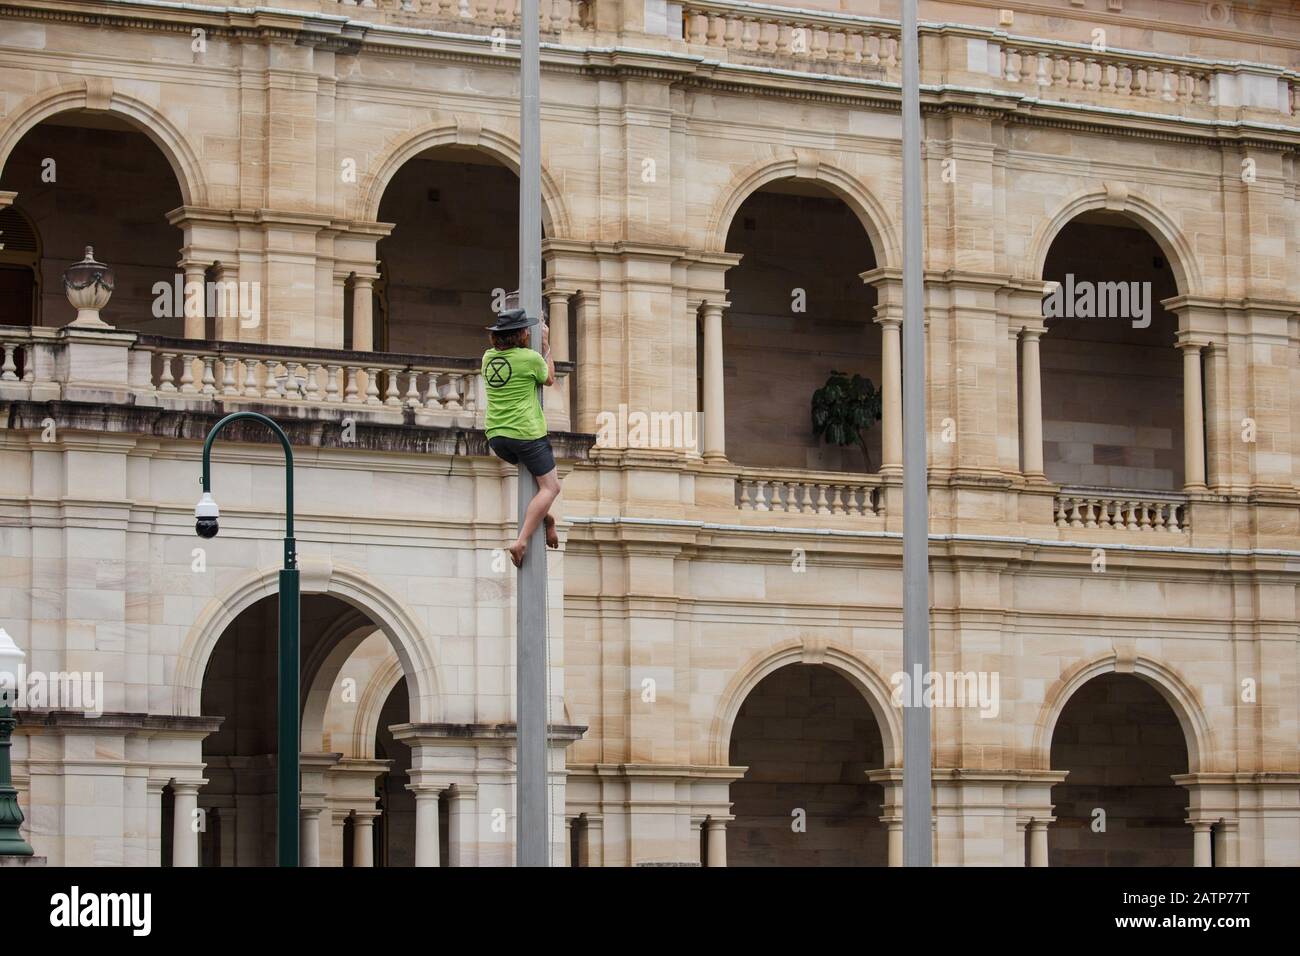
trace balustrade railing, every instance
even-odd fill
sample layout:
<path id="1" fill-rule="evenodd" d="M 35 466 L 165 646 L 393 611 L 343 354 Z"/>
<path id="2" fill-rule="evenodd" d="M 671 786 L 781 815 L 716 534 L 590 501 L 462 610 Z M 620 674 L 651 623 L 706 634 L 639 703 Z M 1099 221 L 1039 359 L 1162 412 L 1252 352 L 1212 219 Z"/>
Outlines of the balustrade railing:
<path id="1" fill-rule="evenodd" d="M 1117 52 L 1094 51 L 1050 45 L 1018 38 L 993 47 L 997 52 L 1000 77 L 1010 84 L 1030 88 L 1043 94 L 1076 91 L 1103 93 L 1123 97 L 1192 105 L 1216 105 L 1215 70 L 1210 66 L 1169 58 Z"/>
<path id="2" fill-rule="evenodd" d="M 1054 515 L 1056 526 L 1063 528 L 1184 533 L 1190 531 L 1190 517 L 1187 499 L 1183 496 L 1150 492 L 1101 491 L 1090 489 L 1062 489 L 1055 498 Z"/>
<path id="3" fill-rule="evenodd" d="M 141 336 L 133 349 L 131 383 L 137 394 L 149 395 L 166 407 L 212 401 L 317 407 L 366 408 L 375 411 L 409 409 L 477 420 L 481 406 L 477 360 L 229 343 L 211 343 Z"/>
<path id="4" fill-rule="evenodd" d="M 922 83 L 994 88 L 1047 100 L 1092 103 L 1120 108 L 1181 114 L 1191 108 L 1212 117 L 1218 108 L 1252 107 L 1294 118 L 1300 106 L 1300 76 L 1282 67 L 1113 48 L 1109 46 L 1011 35 L 992 29 L 946 23 L 922 23 Z M 735 62 L 771 62 L 775 65 L 898 81 L 900 68 L 899 23 L 879 18 L 731 0 L 683 0 L 680 37 L 696 52 Z"/>
<path id="5" fill-rule="evenodd" d="M 417 424 L 453 424 L 465 427 L 482 427 L 485 404 L 478 358 L 437 357 L 231 342 L 214 342 L 120 333 L 105 346 L 122 348 L 125 377 L 122 391 L 134 404 L 175 408 L 211 408 L 253 404 L 284 409 L 278 414 L 311 415 L 316 410 L 364 413 L 376 421 L 404 421 L 409 411 Z M 53 399 L 61 397 L 63 385 L 88 383 L 66 382 L 59 358 L 66 346 L 57 329 L 0 327 L 0 400 Z M 557 383 L 546 391 L 545 415 L 550 429 L 568 432 L 567 379 L 573 364 L 557 363 Z"/>
<path id="6" fill-rule="evenodd" d="M 782 472 L 758 469 L 746 469 L 736 478 L 736 506 L 740 511 L 794 513 L 808 515 L 838 515 L 875 516 L 883 513 L 879 485 L 874 476 L 860 477 L 823 473 Z"/>
<path id="7" fill-rule="evenodd" d="M 327 0 L 321 6 L 326 9 L 334 7 L 345 13 L 373 11 L 411 20 L 432 21 L 451 27 L 456 24 L 481 30 L 498 28 L 518 30 L 521 19 L 519 0 Z M 542 34 L 558 34 L 584 29 L 590 12 L 591 0 L 539 0 L 539 23 Z"/>
<path id="8" fill-rule="evenodd" d="M 703 0 L 687 0 L 682 5 L 682 37 L 691 45 L 724 49 L 737 54 L 753 54 L 782 58 L 801 58 L 824 63 L 857 65 L 889 75 L 899 70 L 899 27 L 897 23 L 756 4 L 741 4 Z"/>

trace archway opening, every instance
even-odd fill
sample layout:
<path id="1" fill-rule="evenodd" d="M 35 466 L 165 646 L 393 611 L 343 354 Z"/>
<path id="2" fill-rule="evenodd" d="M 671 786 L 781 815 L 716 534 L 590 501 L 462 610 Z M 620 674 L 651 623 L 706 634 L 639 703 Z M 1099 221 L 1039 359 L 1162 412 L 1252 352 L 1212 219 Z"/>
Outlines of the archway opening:
<path id="1" fill-rule="evenodd" d="M 183 302 L 161 301 L 153 289 L 158 282 L 174 286 L 182 234 L 165 216 L 183 204 L 182 192 L 170 162 L 156 144 L 135 126 L 115 114 L 73 110 L 50 117 L 26 132 L 6 159 L 0 177 L 0 190 L 15 190 L 14 210 L 0 222 L 6 247 L 0 260 L 0 324 L 62 326 L 76 317 L 65 297 L 61 276 L 67 267 L 83 258 L 86 245 L 94 246 L 96 258 L 114 268 L 117 287 L 102 314 L 104 321 L 121 328 L 177 337 L 184 332 Z M 31 235 L 22 237 L 17 229 L 25 222 Z"/>
<path id="2" fill-rule="evenodd" d="M 377 247 L 380 277 L 375 286 L 374 343 L 376 350 L 447 356 L 477 356 L 486 347 L 485 327 L 502 304 L 503 294 L 518 287 L 519 180 L 515 172 L 484 150 L 448 144 L 428 150 L 403 163 L 386 186 L 379 205 L 379 220 L 394 224 L 390 235 L 380 240 Z M 344 325 L 351 339 L 350 307 Z"/>
<path id="3" fill-rule="evenodd" d="M 276 849 L 277 676 L 278 598 L 269 595 L 246 608 L 226 627 L 209 658 L 201 687 L 201 714 L 224 718 L 220 729 L 203 740 L 206 783 L 198 795 L 208 825 L 200 836 L 200 857 L 206 866 L 274 866 Z M 358 681 L 364 691 L 374 668 L 391 663 L 401 671 L 397 651 L 378 624 L 352 605 L 330 595 L 309 594 L 302 597 L 300 628 L 304 709 L 321 706 L 326 695 L 313 694 L 312 679 L 325 679 L 332 690 L 328 697 L 356 701 Z M 360 748 L 360 759 L 351 759 L 355 750 L 345 738 L 339 741 L 349 753 L 312 753 L 303 748 L 303 807 L 317 806 L 321 865 L 342 865 L 355 822 L 349 815 L 364 815 L 364 835 L 379 838 L 385 830 L 382 820 L 388 759 L 375 759 L 373 730 L 368 745 Z M 405 679 L 383 688 L 384 714 L 401 716 L 379 726 L 408 721 L 410 712 Z M 354 648 L 347 660 L 361 662 L 321 678 L 322 666 L 339 646 Z M 325 728 L 321 748 L 327 752 L 340 735 L 328 719 L 304 717 L 303 723 Z M 377 863 L 386 856 L 378 844 L 369 858 Z"/>
<path id="4" fill-rule="evenodd" d="M 727 275 L 729 306 L 723 324 L 723 342 L 727 456 L 740 465 L 854 472 L 877 471 L 881 462 L 881 428 L 878 420 L 863 431 L 864 445 L 832 446 L 816 436 L 811 426 L 811 398 L 834 371 L 865 376 L 881 389 L 881 330 L 874 321 L 877 291 L 863 282 L 860 274 L 877 266 L 876 253 L 860 219 L 845 201 L 821 185 L 791 178 L 769 183 L 746 198 L 730 223 L 725 250 L 744 256 Z"/>
<path id="5" fill-rule="evenodd" d="M 868 782 L 865 772 L 883 767 L 883 741 L 879 725 L 862 693 L 840 673 L 825 665 L 790 664 L 768 675 L 746 696 L 733 725 L 729 745 L 730 764 L 749 768 L 744 777 L 730 786 L 734 818 L 727 828 L 727 866 L 885 866 L 887 861 L 887 831 L 879 821 L 884 794 L 880 785 Z"/>
<path id="6" fill-rule="evenodd" d="M 1163 308 L 1160 301 L 1178 295 L 1175 272 L 1164 251 L 1145 228 L 1125 215 L 1096 209 L 1076 217 L 1055 237 L 1046 257 L 1043 279 L 1060 284 L 1059 295 L 1044 298 L 1045 333 L 1041 345 L 1043 469 L 1049 479 L 1067 487 L 1179 492 L 1184 484 L 1183 365 L 1176 344 L 1178 317 Z"/>
<path id="7" fill-rule="evenodd" d="M 1189 772 L 1188 750 L 1184 731 L 1171 706 L 1151 684 L 1132 674 L 1109 673 L 1089 680 L 1069 698 L 1054 728 L 1051 745 L 1051 768 L 1070 771 L 1066 781 L 1052 788 L 1055 820 L 1049 827 L 1049 866 L 1191 866 L 1193 859 L 1193 829 L 1184 821 L 1188 795 L 1170 776 Z"/>

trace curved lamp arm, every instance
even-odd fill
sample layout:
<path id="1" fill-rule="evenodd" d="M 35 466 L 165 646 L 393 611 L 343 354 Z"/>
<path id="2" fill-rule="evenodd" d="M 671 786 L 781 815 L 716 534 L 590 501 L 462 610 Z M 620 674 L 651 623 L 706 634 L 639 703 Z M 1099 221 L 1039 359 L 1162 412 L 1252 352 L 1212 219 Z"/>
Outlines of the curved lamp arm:
<path id="1" fill-rule="evenodd" d="M 208 494 L 211 490 L 210 459 L 212 446 L 221 431 L 228 425 L 238 420 L 253 420 L 263 423 L 271 429 L 282 445 L 286 460 L 286 521 L 285 544 L 285 568 L 296 568 L 296 549 L 294 543 L 293 462 L 293 455 L 291 445 L 283 429 L 272 419 L 259 413 L 250 411 L 238 411 L 225 416 L 212 427 L 205 440 L 202 455 L 202 472 L 201 483 L 202 491 Z"/>

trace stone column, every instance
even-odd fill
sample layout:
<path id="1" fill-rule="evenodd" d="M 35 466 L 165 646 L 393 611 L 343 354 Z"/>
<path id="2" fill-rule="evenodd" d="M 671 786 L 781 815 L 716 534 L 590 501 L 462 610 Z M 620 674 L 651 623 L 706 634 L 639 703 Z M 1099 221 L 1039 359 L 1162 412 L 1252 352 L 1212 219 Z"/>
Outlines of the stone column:
<path id="1" fill-rule="evenodd" d="M 183 307 L 184 323 L 184 338 L 201 340 L 206 338 L 206 267 L 201 263 L 190 260 L 182 260 L 178 265 L 184 272 L 184 303 Z"/>
<path id="2" fill-rule="evenodd" d="M 734 816 L 709 816 L 705 822 L 706 859 L 708 868 L 723 868 L 727 867 L 726 844 L 726 823 L 734 819 Z"/>
<path id="3" fill-rule="evenodd" d="M 331 866 L 344 866 L 346 857 L 346 824 L 351 815 L 351 811 L 345 810 L 332 810 L 331 815 L 331 822 L 333 829 L 331 835 L 332 847 L 334 848 Z"/>
<path id="4" fill-rule="evenodd" d="M 477 860 L 476 847 L 478 837 L 475 825 L 477 798 L 477 786 L 456 784 L 448 788 L 448 837 L 449 841 L 448 854 L 449 867 L 473 866 Z"/>
<path id="5" fill-rule="evenodd" d="M 903 850 L 903 821 L 901 816 L 881 817 L 887 829 L 887 867 L 904 867 Z"/>
<path id="6" fill-rule="evenodd" d="M 1027 826 L 1027 836 L 1029 843 L 1029 867 L 1045 867 L 1049 866 L 1048 841 L 1048 828 L 1049 820 L 1035 818 L 1030 820 Z"/>
<path id="7" fill-rule="evenodd" d="M 550 344 L 555 362 L 568 361 L 570 357 L 570 350 L 568 338 L 568 305 L 571 292 L 551 289 L 545 293 L 550 331 Z"/>
<path id="8" fill-rule="evenodd" d="M 355 273 L 353 277 L 352 342 L 352 351 L 374 351 L 373 320 L 373 285 L 377 275 Z"/>
<path id="9" fill-rule="evenodd" d="M 147 819 L 147 866 L 162 867 L 162 806 L 163 792 L 168 783 L 168 779 L 150 777 L 146 786 L 148 806 Z"/>
<path id="10" fill-rule="evenodd" d="M 604 865 L 603 816 L 599 814 L 582 813 L 583 825 L 579 834 L 578 859 L 578 867 L 600 867 Z"/>
<path id="11" fill-rule="evenodd" d="M 304 867 L 320 867 L 320 824 L 321 808 L 300 808 L 300 865 Z"/>
<path id="12" fill-rule="evenodd" d="M 415 795 L 416 815 L 415 867 L 440 867 L 439 796 L 443 788 L 427 785 L 408 784 L 407 788 Z"/>
<path id="13" fill-rule="evenodd" d="M 200 787 L 208 781 L 172 781 L 172 787 L 174 800 L 173 813 L 172 867 L 197 867 L 199 862 L 199 849 L 198 834 L 193 827 L 193 822 L 197 808 L 197 797 Z"/>
<path id="14" fill-rule="evenodd" d="M 1184 491 L 1205 490 L 1204 415 L 1202 392 L 1201 351 L 1204 344 L 1198 341 L 1183 340 L 1178 344 L 1183 353 L 1184 381 L 1184 431 L 1185 465 Z"/>
<path id="15" fill-rule="evenodd" d="M 374 867 L 373 840 L 373 820 L 379 815 L 379 811 L 358 810 L 353 812 L 353 867 Z"/>
<path id="16" fill-rule="evenodd" d="M 213 281 L 216 285 L 214 324 L 214 335 L 216 339 L 226 341 L 238 341 L 245 319 L 240 313 L 240 307 L 245 301 L 240 292 L 237 266 L 231 267 L 219 261 L 214 264 Z M 248 317 L 250 329 L 254 324 L 251 315 Z M 260 304 L 256 321 L 260 323 Z"/>
<path id="17" fill-rule="evenodd" d="M 1234 867 L 1238 865 L 1237 850 L 1238 822 L 1234 820 L 1220 819 L 1214 828 L 1214 862 L 1216 867 Z"/>
<path id="18" fill-rule="evenodd" d="M 1044 478 L 1042 422 L 1042 402 L 1040 352 L 1041 329 L 1025 328 L 1021 334 L 1021 361 L 1022 405 L 1021 412 L 1022 442 L 1022 470 L 1025 477 Z"/>
<path id="19" fill-rule="evenodd" d="M 878 319 L 882 332 L 882 452 L 881 471 L 887 469 L 901 471 L 902 465 L 902 387 L 901 364 L 901 321 L 897 316 L 887 315 Z"/>
<path id="20" fill-rule="evenodd" d="M 1210 867 L 1212 863 L 1212 823 L 1208 821 L 1195 820 L 1190 822 L 1194 832 L 1193 861 L 1193 867 Z"/>
<path id="21" fill-rule="evenodd" d="M 708 301 L 703 304 L 703 317 L 704 441 L 703 456 L 710 460 L 726 461 L 724 374 L 722 321 L 723 311 L 731 303 L 715 301 Z"/>

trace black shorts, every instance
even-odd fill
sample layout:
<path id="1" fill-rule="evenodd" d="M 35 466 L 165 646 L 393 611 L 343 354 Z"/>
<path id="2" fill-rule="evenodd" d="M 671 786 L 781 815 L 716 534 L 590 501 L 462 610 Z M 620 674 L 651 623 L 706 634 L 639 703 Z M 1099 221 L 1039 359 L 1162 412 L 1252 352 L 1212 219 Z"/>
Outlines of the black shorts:
<path id="1" fill-rule="evenodd" d="M 539 478 L 553 471 L 556 467 L 554 455 L 549 438 L 545 436 L 531 440 L 523 440 L 502 436 L 495 436 L 488 440 L 489 448 L 501 459 L 512 465 L 522 465 L 534 476 Z"/>

